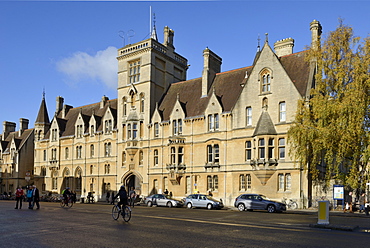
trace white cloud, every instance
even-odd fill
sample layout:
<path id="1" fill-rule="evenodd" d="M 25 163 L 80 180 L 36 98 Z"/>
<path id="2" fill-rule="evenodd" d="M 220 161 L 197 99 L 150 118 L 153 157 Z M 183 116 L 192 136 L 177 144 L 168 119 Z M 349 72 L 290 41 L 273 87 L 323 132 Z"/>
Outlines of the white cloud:
<path id="1" fill-rule="evenodd" d="M 76 52 L 70 57 L 65 58 L 61 60 L 56 63 L 58 70 L 65 74 L 76 83 L 87 80 L 92 80 L 104 83 L 108 88 L 117 89 L 117 62 L 116 58 L 117 54 L 117 48 L 111 46 L 106 49 L 101 51 L 96 52 L 96 54 L 92 56 L 84 52 Z"/>

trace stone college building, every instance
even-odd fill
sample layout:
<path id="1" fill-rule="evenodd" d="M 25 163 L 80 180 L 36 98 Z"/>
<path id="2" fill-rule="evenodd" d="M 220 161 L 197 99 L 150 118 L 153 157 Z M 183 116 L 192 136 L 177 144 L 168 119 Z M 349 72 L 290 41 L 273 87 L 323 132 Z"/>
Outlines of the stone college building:
<path id="1" fill-rule="evenodd" d="M 280 200 L 285 197 L 297 200 L 300 207 L 306 207 L 312 193 L 312 186 L 306 174 L 288 153 L 287 132 L 294 119 L 298 99 L 307 97 L 313 84 L 315 64 L 305 61 L 305 52 L 293 53 L 294 40 L 290 38 L 276 42 L 273 49 L 269 44 L 267 37 L 262 47 L 258 47 L 253 64 L 247 67 L 225 72 L 221 71 L 222 58 L 208 48 L 203 51 L 204 67 L 201 77 L 186 81 L 187 59 L 174 51 L 174 30 L 164 27 L 164 43 L 158 42 L 155 27 L 149 39 L 120 48 L 117 53 L 118 67 L 118 98 L 111 100 L 103 96 L 100 102 L 78 107 L 66 105 L 62 97 L 57 97 L 56 109 L 50 122 L 45 100 L 43 97 L 34 128 L 34 167 L 31 181 L 45 192 L 60 193 L 66 186 L 77 192 L 78 198 L 93 192 L 96 200 L 104 200 L 107 192 L 117 191 L 122 184 L 135 188 L 138 193 L 144 196 L 167 189 L 175 198 L 182 198 L 194 192 L 207 193 L 211 191 L 215 198 L 222 199 L 226 206 L 232 206 L 235 198 L 242 193 L 261 193 L 272 199 Z M 321 24 L 314 20 L 310 26 L 313 43 L 321 35 Z"/>

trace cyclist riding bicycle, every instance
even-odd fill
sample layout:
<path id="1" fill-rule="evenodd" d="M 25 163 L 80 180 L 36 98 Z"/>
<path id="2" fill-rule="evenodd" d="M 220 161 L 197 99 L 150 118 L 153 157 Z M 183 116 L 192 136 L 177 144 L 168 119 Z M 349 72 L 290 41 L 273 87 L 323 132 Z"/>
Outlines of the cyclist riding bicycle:
<path id="1" fill-rule="evenodd" d="M 114 196 L 112 201 L 113 203 L 115 199 L 119 196 L 120 199 L 118 203 L 117 202 L 117 206 L 121 207 L 121 208 L 126 207 L 124 206 L 128 205 L 128 199 L 127 192 L 124 185 L 123 184 L 120 188 L 119 192 Z M 120 206 L 122 205 L 122 207 Z"/>
<path id="2" fill-rule="evenodd" d="M 63 199 L 66 205 L 67 204 L 68 204 L 69 199 L 71 195 L 71 192 L 68 190 L 71 188 L 67 187 L 64 191 L 63 189 L 62 196 L 63 194 Z"/>

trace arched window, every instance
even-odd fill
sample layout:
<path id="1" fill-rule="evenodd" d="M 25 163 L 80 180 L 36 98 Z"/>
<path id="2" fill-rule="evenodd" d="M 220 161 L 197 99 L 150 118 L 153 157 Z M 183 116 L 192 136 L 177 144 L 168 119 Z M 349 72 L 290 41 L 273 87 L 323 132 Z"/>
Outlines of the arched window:
<path id="1" fill-rule="evenodd" d="M 264 69 L 260 74 L 261 79 L 261 92 L 263 93 L 272 91 L 271 90 L 271 73 L 268 69 Z"/>

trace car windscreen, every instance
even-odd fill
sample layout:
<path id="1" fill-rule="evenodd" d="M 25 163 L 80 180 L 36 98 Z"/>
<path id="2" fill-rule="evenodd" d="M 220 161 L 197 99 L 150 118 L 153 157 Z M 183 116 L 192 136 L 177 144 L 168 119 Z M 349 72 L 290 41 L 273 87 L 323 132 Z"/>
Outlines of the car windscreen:
<path id="1" fill-rule="evenodd" d="M 217 202 L 219 201 L 215 199 L 210 196 L 206 196 L 208 200 L 211 200 Z"/>
<path id="2" fill-rule="evenodd" d="M 269 198 L 263 195 L 260 195 L 260 197 L 264 200 L 271 200 Z"/>

